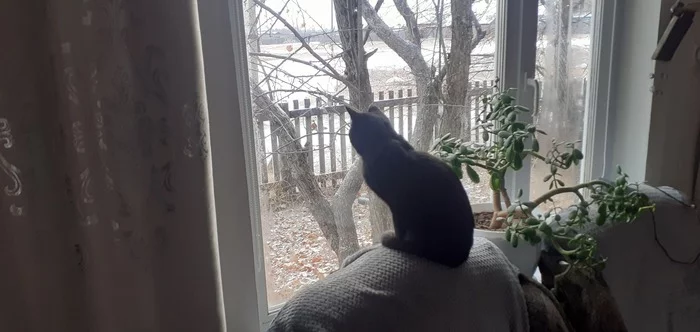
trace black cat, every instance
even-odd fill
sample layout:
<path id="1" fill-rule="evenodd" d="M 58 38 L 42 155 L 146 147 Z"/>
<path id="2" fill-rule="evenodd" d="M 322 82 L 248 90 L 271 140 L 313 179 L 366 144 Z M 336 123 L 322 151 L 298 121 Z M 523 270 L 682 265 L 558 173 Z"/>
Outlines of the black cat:
<path id="1" fill-rule="evenodd" d="M 457 176 L 444 162 L 429 154 L 417 151 L 394 130 L 388 118 L 376 106 L 371 106 L 367 112 L 362 113 L 346 108 L 351 117 L 350 140 L 357 153 L 362 157 L 364 177 L 367 184 L 389 207 L 393 216 L 395 233 L 389 232 L 382 237 L 382 244 L 387 247 L 416 255 L 450 267 L 457 267 L 467 260 L 473 241 L 474 218 L 466 192 Z"/>

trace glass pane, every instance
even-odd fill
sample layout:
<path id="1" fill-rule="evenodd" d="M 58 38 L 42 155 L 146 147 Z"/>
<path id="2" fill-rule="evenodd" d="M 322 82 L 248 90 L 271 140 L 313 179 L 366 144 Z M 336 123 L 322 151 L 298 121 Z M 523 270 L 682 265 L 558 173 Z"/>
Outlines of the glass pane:
<path id="1" fill-rule="evenodd" d="M 407 4 L 411 12 L 403 16 L 392 1 L 385 1 L 376 15 L 390 28 L 384 32 L 399 36 L 413 47 L 422 49 L 423 60 L 412 58 L 384 42 L 380 35 L 367 29 L 371 20 L 357 20 L 357 0 L 266 0 L 262 6 L 250 1 L 245 4 L 251 86 L 256 142 L 261 219 L 268 305 L 272 307 L 282 303 L 302 287 L 324 278 L 338 267 L 339 260 L 354 250 L 371 244 L 392 224 L 370 219 L 369 192 L 365 185 L 354 187 L 363 180 L 351 171 L 355 155 L 347 135 L 349 119 L 344 110 L 344 102 L 357 106 L 365 92 L 390 117 L 397 132 L 416 146 L 418 136 L 426 143 L 447 132 L 478 143 L 481 134 L 475 130 L 479 95 L 490 91 L 494 78 L 495 29 L 498 0 L 456 1 L 409 0 Z M 474 185 L 465 180 L 472 203 L 489 202 L 488 185 Z M 352 58 L 363 53 L 367 64 L 347 66 L 344 56 Z M 428 97 L 423 93 L 434 79 L 446 82 Z M 349 224 L 335 209 L 350 205 L 352 214 Z M 453 69 L 445 69 L 447 56 L 456 62 Z M 452 30 L 452 20 L 468 24 Z M 428 122 L 424 131 L 416 126 L 420 119 Z M 366 80 L 362 79 L 362 68 L 366 65 L 368 75 Z"/>
<path id="2" fill-rule="evenodd" d="M 536 79 L 541 83 L 540 107 L 534 119 L 535 125 L 549 135 L 540 139 L 540 152 L 544 154 L 553 149 L 552 138 L 559 142 L 576 142 L 576 147 L 581 149 L 585 117 L 585 102 L 588 92 L 589 67 L 591 58 L 592 29 L 594 0 L 542 0 L 539 5 L 536 71 Z M 533 159 L 531 178 L 531 200 L 549 191 L 549 182 L 542 181 L 550 172 L 550 167 L 540 160 Z M 580 176 L 580 166 L 573 165 L 567 170 L 561 171 L 561 180 L 568 185 L 577 184 Z M 575 202 L 575 197 L 560 196 L 555 201 L 556 206 L 565 207 Z"/>

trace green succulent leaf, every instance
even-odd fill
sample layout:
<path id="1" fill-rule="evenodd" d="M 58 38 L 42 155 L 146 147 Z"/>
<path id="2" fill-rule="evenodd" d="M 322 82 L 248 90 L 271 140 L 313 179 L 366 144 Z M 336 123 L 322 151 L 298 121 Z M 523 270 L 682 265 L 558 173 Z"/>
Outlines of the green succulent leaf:
<path id="1" fill-rule="evenodd" d="M 552 227 L 545 222 L 541 222 L 538 228 L 540 232 L 541 232 L 547 236 L 552 236 Z"/>
<path id="2" fill-rule="evenodd" d="M 523 160 L 521 156 L 517 154 L 514 155 L 512 162 L 512 168 L 516 171 L 522 169 L 523 165 Z"/>
<path id="3" fill-rule="evenodd" d="M 513 163 L 513 161 L 516 155 L 516 152 L 511 148 L 507 148 L 505 154 L 505 158 L 508 163 Z"/>
<path id="4" fill-rule="evenodd" d="M 458 160 L 454 160 L 452 163 L 452 167 L 451 167 L 459 179 L 462 179 L 463 177 L 463 171 L 461 165 L 461 164 Z"/>
<path id="5" fill-rule="evenodd" d="M 516 121 L 517 115 L 518 114 L 514 112 L 509 114 L 507 120 L 508 122 L 512 122 Z"/>
<path id="6" fill-rule="evenodd" d="M 479 183 L 480 181 L 480 177 L 479 175 L 473 167 L 469 165 L 466 165 L 466 168 L 467 174 L 470 180 L 474 183 Z"/>
<path id="7" fill-rule="evenodd" d="M 512 236 L 510 240 L 511 245 L 516 248 L 518 247 L 519 238 L 517 234 L 513 236 Z"/>
<path id="8" fill-rule="evenodd" d="M 501 189 L 501 181 L 500 177 L 496 175 L 492 175 L 491 178 L 490 184 L 492 190 L 497 191 Z"/>

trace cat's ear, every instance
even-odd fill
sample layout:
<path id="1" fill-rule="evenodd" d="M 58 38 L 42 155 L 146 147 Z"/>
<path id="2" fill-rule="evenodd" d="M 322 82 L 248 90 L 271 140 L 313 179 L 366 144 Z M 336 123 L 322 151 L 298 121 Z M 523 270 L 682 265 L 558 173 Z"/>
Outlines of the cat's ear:
<path id="1" fill-rule="evenodd" d="M 371 105 L 368 110 L 369 113 L 382 113 L 380 109 L 376 106 L 375 105 Z"/>
<path id="2" fill-rule="evenodd" d="M 350 116 L 351 119 L 354 119 L 358 114 L 358 112 L 347 106 L 346 105 L 346 110 Z"/>

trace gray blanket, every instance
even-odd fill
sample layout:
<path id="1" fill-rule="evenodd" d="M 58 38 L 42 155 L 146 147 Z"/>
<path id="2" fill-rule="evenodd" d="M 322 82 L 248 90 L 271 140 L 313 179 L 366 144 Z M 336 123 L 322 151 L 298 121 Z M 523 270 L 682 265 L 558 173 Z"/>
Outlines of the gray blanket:
<path id="1" fill-rule="evenodd" d="M 330 275 L 325 279 L 303 289 L 287 302 L 272 323 L 269 331 L 354 331 L 455 331 L 524 332 L 529 330 L 526 304 L 517 276 L 517 271 L 508 261 L 501 251 L 490 242 L 481 238 L 476 238 L 469 260 L 459 269 L 449 269 L 414 256 L 379 246 L 364 250 L 349 258 L 338 271 Z"/>

